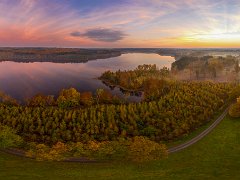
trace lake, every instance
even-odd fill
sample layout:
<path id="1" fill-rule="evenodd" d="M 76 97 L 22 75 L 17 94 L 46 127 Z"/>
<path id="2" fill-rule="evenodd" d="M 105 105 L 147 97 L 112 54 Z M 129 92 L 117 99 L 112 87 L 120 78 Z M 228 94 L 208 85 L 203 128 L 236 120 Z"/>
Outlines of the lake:
<path id="1" fill-rule="evenodd" d="M 20 101 L 33 96 L 38 93 L 42 93 L 48 95 L 57 95 L 61 89 L 73 87 L 80 91 L 80 92 L 87 91 L 95 92 L 96 89 L 101 88 L 109 90 L 114 94 L 128 99 L 132 101 L 139 101 L 141 98 L 137 96 L 131 95 L 127 97 L 117 87 L 113 90 L 108 87 L 96 78 L 100 76 L 104 71 L 109 70 L 115 71 L 118 70 L 126 70 L 135 69 L 138 65 L 147 64 L 155 64 L 159 67 L 171 67 L 171 63 L 174 62 L 174 58 L 169 56 L 161 56 L 157 54 L 131 53 L 129 54 L 124 54 L 118 57 L 103 59 L 93 60 L 86 63 L 56 63 L 46 62 L 24 63 L 18 63 L 9 61 L 1 62 L 0 65 L 0 90 L 8 94 L 14 98 Z"/>

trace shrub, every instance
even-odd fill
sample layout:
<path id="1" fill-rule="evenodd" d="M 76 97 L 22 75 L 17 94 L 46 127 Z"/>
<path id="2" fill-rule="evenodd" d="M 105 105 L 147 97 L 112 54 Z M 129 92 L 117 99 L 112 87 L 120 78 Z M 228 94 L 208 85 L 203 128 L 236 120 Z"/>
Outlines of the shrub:
<path id="1" fill-rule="evenodd" d="M 84 144 L 80 142 L 76 142 L 78 143 L 71 143 L 70 148 L 71 150 L 71 154 L 75 157 L 90 157 L 90 152 L 89 152 Z"/>
<path id="2" fill-rule="evenodd" d="M 16 147 L 22 144 L 23 142 L 22 138 L 18 135 L 17 136 L 16 131 L 7 126 L 4 126 L 0 125 L 0 148 L 5 148 Z"/>
<path id="3" fill-rule="evenodd" d="M 67 157 L 82 157 L 90 159 L 105 160 L 130 160 L 134 162 L 143 162 L 155 160 L 159 160 L 167 156 L 167 150 L 165 145 L 154 142 L 144 137 L 136 137 L 127 140 L 109 141 L 102 142 L 90 141 L 84 144 L 80 142 L 74 143 L 65 144 L 61 142 L 57 143 L 51 147 L 44 144 L 29 144 L 30 150 L 26 151 L 26 156 L 34 158 L 39 161 L 58 161 L 63 160 Z"/>
<path id="4" fill-rule="evenodd" d="M 240 85 L 238 85 L 230 91 L 230 98 L 229 96 L 230 100 L 236 99 L 235 98 L 239 97 L 240 93 Z"/>
<path id="5" fill-rule="evenodd" d="M 122 160 L 126 158 L 127 154 L 127 149 L 128 151 L 127 145 L 128 147 L 128 142 L 126 141 L 106 141 L 101 143 L 99 148 L 96 154 L 95 153 L 95 158 L 99 159 L 108 160 Z"/>
<path id="6" fill-rule="evenodd" d="M 44 144 L 39 144 L 34 147 L 28 151 L 26 152 L 26 156 L 29 157 L 34 157 L 37 159 L 35 160 L 41 161 L 45 160 L 50 161 L 59 161 L 64 159 L 65 157 L 65 153 L 69 152 L 67 147 L 64 143 L 60 142 L 58 142 L 50 148 Z"/>
<path id="7" fill-rule="evenodd" d="M 232 105 L 229 110 L 229 114 L 231 117 L 238 118 L 240 117 L 240 103 L 236 103 Z"/>
<path id="8" fill-rule="evenodd" d="M 71 150 L 71 154 L 73 154 L 73 156 L 78 157 L 86 157 L 90 159 L 92 159 L 98 150 L 100 146 L 100 143 L 99 143 L 95 141 L 90 141 L 85 144 L 84 144 L 80 142 L 78 142 L 73 144 Z"/>
<path id="9" fill-rule="evenodd" d="M 156 142 L 151 141 L 147 138 L 143 137 L 139 137 L 137 136 L 133 138 L 131 143 L 130 144 L 128 152 L 128 158 L 133 161 L 136 162 L 143 162 L 155 160 L 159 160 L 163 158 L 167 157 L 168 151 L 167 153 L 167 149 L 165 145 L 156 143 Z"/>

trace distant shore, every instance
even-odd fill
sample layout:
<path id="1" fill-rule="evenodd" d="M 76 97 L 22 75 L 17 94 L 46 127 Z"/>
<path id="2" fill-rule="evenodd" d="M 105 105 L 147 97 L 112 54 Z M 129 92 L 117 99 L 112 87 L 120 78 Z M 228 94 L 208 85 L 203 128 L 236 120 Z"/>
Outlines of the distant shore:
<path id="1" fill-rule="evenodd" d="M 64 48 L 0 48 L 0 61 L 26 62 L 44 62 L 65 63 L 77 63 L 88 62 L 89 60 L 104 59 L 120 56 L 121 52 L 116 50 L 106 49 L 84 49 Z"/>
<path id="2" fill-rule="evenodd" d="M 237 57 L 240 57 L 240 49 L 197 49 L 191 48 L 193 49 L 169 48 L 94 48 L 96 49 L 91 48 L 87 49 L 79 48 L 29 48 L 31 47 L 22 48 L 2 47 L 0 50 L 0 62 L 6 61 L 21 62 L 43 62 L 66 63 L 82 63 L 87 62 L 91 60 L 102 59 L 106 59 L 108 58 L 121 56 L 122 54 L 133 53 L 152 53 L 157 54 L 163 56 L 169 56 L 174 57 L 176 61 L 185 56 L 192 56 L 196 57 L 209 56 L 224 56 L 229 55 Z"/>

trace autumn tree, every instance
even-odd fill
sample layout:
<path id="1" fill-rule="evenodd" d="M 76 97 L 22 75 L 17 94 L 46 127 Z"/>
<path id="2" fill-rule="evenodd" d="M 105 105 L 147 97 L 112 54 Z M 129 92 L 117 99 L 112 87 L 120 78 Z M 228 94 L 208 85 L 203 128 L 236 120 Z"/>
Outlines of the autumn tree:
<path id="1" fill-rule="evenodd" d="M 234 104 L 230 107 L 229 112 L 229 114 L 231 117 L 238 118 L 240 117 L 240 105 L 238 104 Z"/>
<path id="2" fill-rule="evenodd" d="M 80 103 L 85 106 L 91 106 L 94 102 L 94 100 L 91 92 L 84 92 L 82 93 L 81 94 L 80 99 Z"/>
<path id="3" fill-rule="evenodd" d="M 33 97 L 27 100 L 27 105 L 30 106 L 36 106 L 40 107 L 51 106 L 55 105 L 55 101 L 53 96 L 46 96 L 42 94 L 38 94 Z"/>
<path id="4" fill-rule="evenodd" d="M 143 137 L 139 137 L 138 136 L 134 137 L 132 142 L 130 144 L 128 154 L 129 159 L 135 162 L 142 162 L 155 160 L 159 160 L 168 156 L 166 155 L 168 154 L 166 146 L 162 144 L 159 144 L 155 142 L 151 141 L 147 138 Z"/>
<path id="5" fill-rule="evenodd" d="M 96 101 L 98 105 L 100 103 L 100 99 L 104 91 L 104 89 L 97 89 L 96 92 Z"/>
<path id="6" fill-rule="evenodd" d="M 237 97 L 237 102 L 231 106 L 229 110 L 229 114 L 231 117 L 238 118 L 240 117 L 240 96 L 238 99 Z"/>
<path id="7" fill-rule="evenodd" d="M 111 104 L 113 99 L 113 95 L 108 91 L 103 89 L 97 89 L 96 96 L 97 101 L 100 105 L 101 103 L 104 104 L 109 104 L 109 103 Z"/>
<path id="8" fill-rule="evenodd" d="M 65 108 L 68 107 L 72 107 L 79 106 L 80 102 L 80 94 L 76 89 L 72 88 L 68 89 L 63 89 L 60 93 L 57 99 L 57 103 L 59 107 Z"/>
<path id="9" fill-rule="evenodd" d="M 149 101 L 160 98 L 162 96 L 167 94 L 169 90 L 169 86 L 167 81 L 162 79 L 160 80 L 155 78 L 151 78 L 151 79 L 146 80 L 144 84 L 144 99 L 148 101 Z"/>
<path id="10" fill-rule="evenodd" d="M 16 100 L 10 96 L 5 94 L 6 93 L 4 93 L 0 91 L 0 103 L 6 104 L 7 105 L 11 105 L 15 106 L 19 104 L 18 103 L 17 100 Z"/>

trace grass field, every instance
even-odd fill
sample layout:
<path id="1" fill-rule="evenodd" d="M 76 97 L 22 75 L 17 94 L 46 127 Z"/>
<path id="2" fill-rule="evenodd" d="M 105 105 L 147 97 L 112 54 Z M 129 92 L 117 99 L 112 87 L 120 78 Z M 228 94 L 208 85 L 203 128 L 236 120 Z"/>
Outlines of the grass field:
<path id="1" fill-rule="evenodd" d="M 39 162 L 1 153 L 0 154 L 0 179 L 21 179 L 25 180 L 30 179 L 49 179 L 47 180 L 56 179 L 115 179 L 175 179 L 224 179 L 229 180 L 240 179 L 240 119 L 232 119 L 227 116 L 217 128 L 201 141 L 183 151 L 169 155 L 169 158 L 161 161 L 138 165 L 131 163 L 106 163 L 84 164 L 60 162 Z"/>

